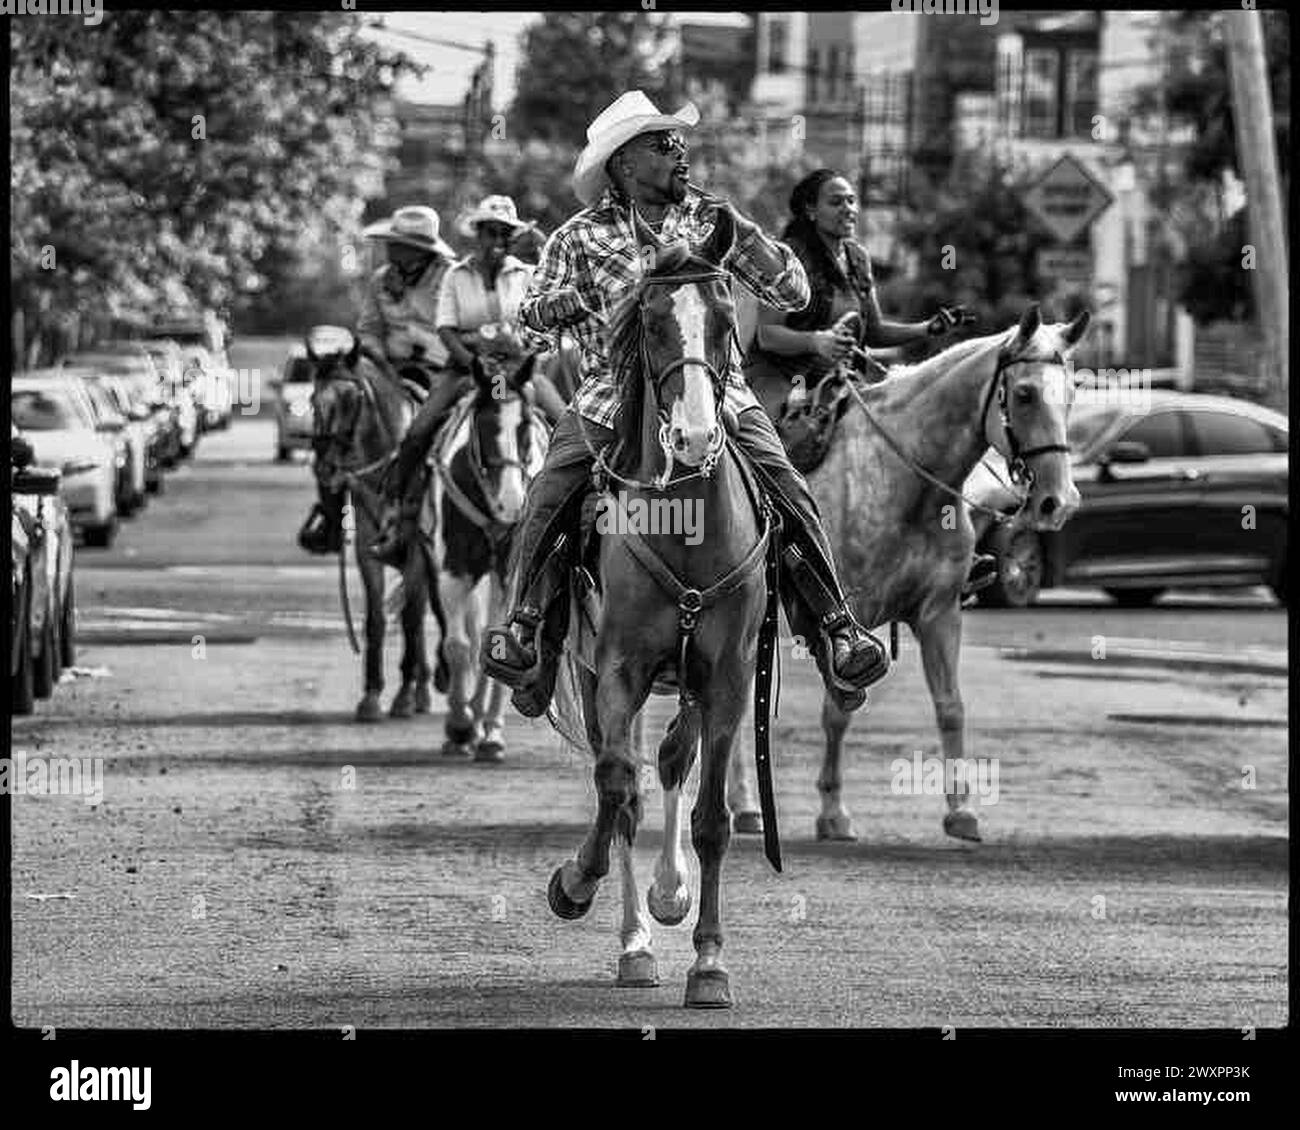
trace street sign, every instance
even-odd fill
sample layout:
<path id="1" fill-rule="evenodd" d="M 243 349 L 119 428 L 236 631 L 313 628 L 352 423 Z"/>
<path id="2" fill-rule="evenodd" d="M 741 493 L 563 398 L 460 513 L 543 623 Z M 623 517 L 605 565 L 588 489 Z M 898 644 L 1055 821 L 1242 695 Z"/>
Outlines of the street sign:
<path id="1" fill-rule="evenodd" d="M 1114 197 L 1076 158 L 1066 153 L 1025 193 L 1023 201 L 1028 210 L 1062 243 L 1070 243 L 1113 203 Z"/>
<path id="2" fill-rule="evenodd" d="M 1069 290 L 1089 290 L 1093 273 L 1093 253 L 1087 249 L 1059 248 L 1042 248 L 1038 253 L 1037 268 L 1040 281 L 1053 283 L 1059 288 Z"/>

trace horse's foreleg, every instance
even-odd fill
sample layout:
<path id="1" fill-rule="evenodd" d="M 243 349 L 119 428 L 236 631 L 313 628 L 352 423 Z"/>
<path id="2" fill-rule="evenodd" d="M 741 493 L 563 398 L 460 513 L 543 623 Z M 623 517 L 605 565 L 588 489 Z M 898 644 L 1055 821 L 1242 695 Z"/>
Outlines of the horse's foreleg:
<path id="1" fill-rule="evenodd" d="M 391 706 L 390 713 L 398 717 L 407 717 L 417 712 L 427 713 L 432 705 L 428 685 L 430 675 L 425 644 L 424 624 L 428 582 L 419 550 L 413 550 L 403 575 L 403 601 L 401 613 L 401 622 L 403 634 L 403 653 L 401 661 L 402 685 Z"/>
<path id="2" fill-rule="evenodd" d="M 363 582 L 365 605 L 364 693 L 356 709 L 356 718 L 360 721 L 377 721 L 383 716 L 379 698 L 384 687 L 383 670 L 383 647 L 385 631 L 385 621 L 382 565 L 364 553 L 362 548 L 375 536 L 368 522 L 357 522 L 355 559 Z"/>
<path id="3" fill-rule="evenodd" d="M 700 867 L 700 905 L 693 941 L 697 956 L 688 974 L 685 1003 L 688 1007 L 731 1007 L 729 978 L 721 959 L 724 938 L 720 918 L 720 894 L 721 868 L 730 840 L 730 817 L 726 802 L 727 767 L 743 706 L 715 694 L 705 710 L 699 791 L 691 816 L 692 841 Z"/>
<path id="4" fill-rule="evenodd" d="M 648 909 L 655 920 L 665 925 L 676 925 L 685 919 L 691 907 L 690 872 L 682 846 L 682 801 L 683 784 L 663 790 L 664 822 L 662 848 L 654 867 L 652 883 L 647 892 Z"/>
<path id="5" fill-rule="evenodd" d="M 470 702 L 477 680 L 477 673 L 472 664 L 472 648 L 469 631 L 470 603 L 473 598 L 473 585 L 464 578 L 448 574 L 445 570 L 438 577 L 440 603 L 446 617 L 446 633 L 442 646 L 449 668 L 448 709 L 445 725 L 446 740 L 442 751 L 445 756 L 465 757 L 473 753 L 473 744 L 480 735 L 477 731 L 476 720 L 470 709 Z"/>
<path id="6" fill-rule="evenodd" d="M 958 683 L 958 663 L 961 640 L 961 614 L 959 605 L 955 601 L 934 617 L 917 623 L 915 630 L 919 642 L 925 675 L 933 703 L 942 747 L 946 782 L 953 781 L 953 791 L 946 794 L 948 809 L 942 824 L 946 833 L 960 839 L 980 841 L 977 816 L 969 809 L 969 789 L 967 780 L 955 780 L 951 767 L 956 763 L 964 766 L 964 706 Z"/>
<path id="7" fill-rule="evenodd" d="M 761 834 L 763 830 L 761 812 L 752 776 L 753 754 L 751 734 L 752 718 L 752 688 L 746 699 L 746 708 L 739 727 L 733 753 L 728 763 L 727 790 L 728 806 L 732 814 L 733 832 L 740 834 Z"/>
<path id="8" fill-rule="evenodd" d="M 819 840 L 837 840 L 852 841 L 858 839 L 850 815 L 844 805 L 842 795 L 842 767 L 843 741 L 850 722 L 850 715 L 841 710 L 827 694 L 823 699 L 821 719 L 825 742 L 822 768 L 817 779 L 817 787 L 821 797 L 821 810 L 816 821 L 816 835 Z"/>
<path id="9" fill-rule="evenodd" d="M 501 761 L 504 754 L 504 720 L 507 689 L 504 684 L 490 678 L 481 670 L 480 643 L 482 631 L 487 624 L 500 622 L 505 618 L 502 609 L 504 599 L 499 581 L 493 576 L 486 608 L 486 619 L 482 614 L 484 609 L 480 609 L 480 619 L 470 637 L 474 670 L 478 672 L 478 685 L 475 696 L 475 715 L 480 721 L 483 735 L 476 748 L 476 759 L 483 761 Z"/>
<path id="10" fill-rule="evenodd" d="M 653 942 L 650 924 L 642 910 L 634 869 L 634 846 L 619 838 L 617 842 L 621 862 L 622 920 L 620 938 L 622 949 L 619 959 L 617 984 L 622 987 L 652 987 L 658 985 L 656 961 L 652 950 Z"/>

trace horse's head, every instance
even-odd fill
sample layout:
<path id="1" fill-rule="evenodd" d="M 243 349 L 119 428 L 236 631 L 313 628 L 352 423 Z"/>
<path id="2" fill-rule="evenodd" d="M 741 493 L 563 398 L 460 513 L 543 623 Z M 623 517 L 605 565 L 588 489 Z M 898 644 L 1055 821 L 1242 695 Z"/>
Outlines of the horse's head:
<path id="1" fill-rule="evenodd" d="M 735 310 L 727 274 L 719 266 L 730 250 L 735 238 L 734 223 L 728 211 L 720 210 L 713 231 L 702 244 L 692 247 L 683 242 L 665 244 L 634 210 L 634 223 L 643 252 L 644 276 L 620 305 L 611 322 L 611 363 L 620 373 L 625 408 L 632 410 L 641 405 L 658 420 L 658 442 L 668 460 L 709 471 L 724 442 L 721 410 L 735 327 Z M 648 392 L 648 404 L 641 399 Z"/>
<path id="2" fill-rule="evenodd" d="M 1036 303 L 1027 309 L 1013 335 L 999 350 L 994 378 L 986 402 L 984 428 L 993 445 L 1006 459 L 1013 478 L 1027 480 L 1030 490 L 1022 512 L 1027 523 L 1038 529 L 1059 530 L 1078 507 L 1081 498 L 1072 478 L 1067 432 L 1068 416 L 1074 396 L 1074 385 L 1067 368 L 1067 358 L 1086 332 L 1091 314 L 1085 309 L 1069 323 L 1043 323 Z"/>
<path id="3" fill-rule="evenodd" d="M 469 467 L 490 516 L 503 525 L 514 525 L 521 516 L 529 484 L 540 471 L 546 452 L 546 427 L 536 411 L 532 376 L 536 358 L 530 355 L 512 371 L 480 376 L 476 383 L 476 397 L 467 440 Z"/>

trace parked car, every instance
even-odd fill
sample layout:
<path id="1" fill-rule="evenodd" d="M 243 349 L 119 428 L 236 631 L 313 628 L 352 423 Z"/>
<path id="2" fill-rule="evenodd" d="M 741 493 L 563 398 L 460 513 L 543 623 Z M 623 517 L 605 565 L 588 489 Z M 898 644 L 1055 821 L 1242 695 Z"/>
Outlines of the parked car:
<path id="1" fill-rule="evenodd" d="M 187 380 L 199 410 L 199 417 L 202 430 L 215 430 L 228 428 L 231 422 L 233 398 L 228 373 L 229 367 L 207 349 L 196 345 L 182 346 Z"/>
<path id="2" fill-rule="evenodd" d="M 1063 585 L 1101 587 L 1125 607 L 1147 606 L 1169 588 L 1268 585 L 1283 604 L 1287 601 L 1288 423 L 1286 416 L 1243 399 L 1154 390 L 1141 406 L 1097 404 L 1072 418 L 1069 432 L 1074 480 L 1083 498 L 1080 508 L 1059 532 L 1041 534 L 1008 526 L 991 527 L 980 537 L 979 550 L 999 557 L 999 580 L 979 596 L 982 604 L 1019 606 L 1032 605 L 1040 589 Z M 1000 487 L 967 482 L 975 500 L 1008 512 L 1015 506 Z M 990 454 L 1004 478 L 1006 466 Z"/>
<path id="3" fill-rule="evenodd" d="M 154 363 L 163 399 L 172 406 L 175 412 L 179 434 L 178 443 L 178 458 L 188 458 L 194 453 L 198 442 L 198 409 L 192 388 L 192 378 L 187 383 L 182 350 L 176 342 L 166 339 L 144 341 L 142 345 Z"/>
<path id="4" fill-rule="evenodd" d="M 73 558 L 72 533 L 66 507 L 60 497 L 60 472 L 32 466 L 33 448 L 15 429 L 11 442 L 12 483 L 11 638 L 12 713 L 31 713 L 35 699 L 50 697 L 62 669 L 75 662 L 75 603 L 72 567 Z"/>
<path id="5" fill-rule="evenodd" d="M 61 489 L 74 527 L 90 546 L 111 546 L 119 528 L 115 497 L 118 467 L 115 445 L 98 431 L 84 393 L 59 370 L 53 369 L 14 375 L 11 387 L 11 419 L 33 444 L 36 465 L 62 471 Z"/>
<path id="6" fill-rule="evenodd" d="M 268 383 L 275 394 L 276 444 L 276 461 L 287 462 L 294 450 L 310 450 L 314 428 L 314 412 L 311 399 L 314 388 L 315 365 L 306 354 L 305 347 L 300 344 L 293 347 L 278 376 Z"/>
<path id="7" fill-rule="evenodd" d="M 84 389 L 94 417 L 97 429 L 114 443 L 118 468 L 115 498 L 119 517 L 131 517 L 144 505 L 146 500 L 145 481 L 146 452 L 143 434 L 119 408 L 111 394 L 90 372 L 65 366 L 62 371 L 67 378 L 78 383 Z"/>
<path id="8" fill-rule="evenodd" d="M 66 359 L 66 364 L 89 371 L 113 388 L 125 393 L 129 403 L 128 418 L 142 424 L 146 442 L 146 489 L 148 493 L 159 493 L 163 488 L 165 467 L 174 466 L 179 457 L 180 429 L 171 406 L 162 399 L 153 362 L 140 344 L 135 342 L 110 342 L 94 349 L 75 353 Z"/>

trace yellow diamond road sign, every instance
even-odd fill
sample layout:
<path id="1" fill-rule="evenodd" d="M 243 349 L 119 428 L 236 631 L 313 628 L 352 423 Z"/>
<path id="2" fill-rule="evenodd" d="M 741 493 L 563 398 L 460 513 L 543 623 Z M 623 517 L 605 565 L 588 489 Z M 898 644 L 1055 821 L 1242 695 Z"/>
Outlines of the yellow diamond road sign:
<path id="1" fill-rule="evenodd" d="M 1105 211 L 1113 202 L 1112 194 L 1075 158 L 1068 154 L 1061 157 L 1025 194 L 1024 202 L 1028 210 L 1062 243 L 1070 243 Z"/>

